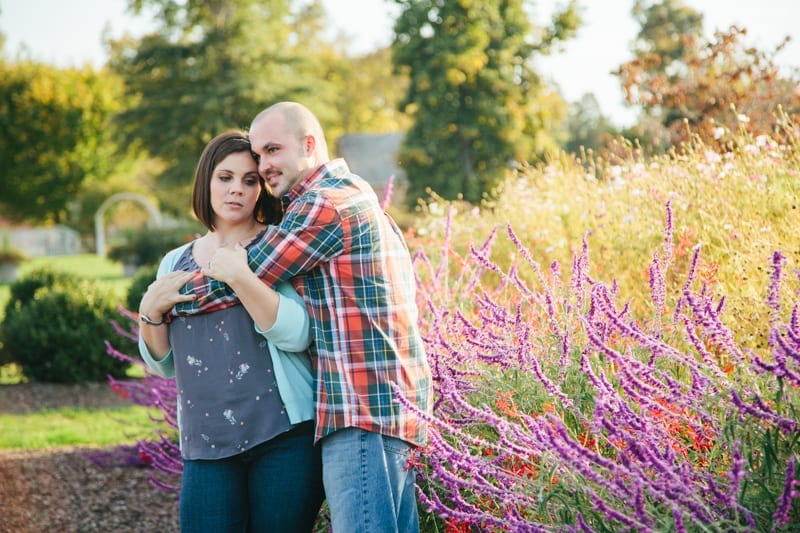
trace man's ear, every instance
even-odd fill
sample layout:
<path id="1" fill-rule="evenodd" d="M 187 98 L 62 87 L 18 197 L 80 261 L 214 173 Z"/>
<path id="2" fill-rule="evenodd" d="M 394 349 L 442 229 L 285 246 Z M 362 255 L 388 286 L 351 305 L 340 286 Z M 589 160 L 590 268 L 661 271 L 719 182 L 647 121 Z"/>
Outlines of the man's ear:
<path id="1" fill-rule="evenodd" d="M 316 140 L 314 136 L 309 134 L 305 136 L 304 147 L 306 156 L 309 157 L 313 156 L 315 154 L 316 144 Z"/>

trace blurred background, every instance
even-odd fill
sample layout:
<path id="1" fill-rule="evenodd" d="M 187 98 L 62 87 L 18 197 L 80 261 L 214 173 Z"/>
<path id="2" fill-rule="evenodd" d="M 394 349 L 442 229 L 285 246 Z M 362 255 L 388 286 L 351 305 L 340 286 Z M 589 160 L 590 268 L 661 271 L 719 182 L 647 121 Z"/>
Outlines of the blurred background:
<path id="1" fill-rule="evenodd" d="M 6 244 L 22 248 L 30 255 L 112 251 L 146 227 L 191 226 L 189 191 L 193 169 L 203 145 L 218 132 L 231 127 L 246 128 L 252 115 L 278 99 L 303 101 L 321 118 L 335 156 L 341 156 L 382 195 L 394 177 L 392 208 L 409 214 L 432 194 L 479 204 L 511 171 L 567 153 L 586 161 L 592 155 L 623 157 L 613 146 L 623 139 L 650 153 L 664 153 L 687 139 L 690 132 L 712 139 L 720 127 L 738 128 L 744 115 L 753 134 L 768 128 L 778 107 L 791 114 L 797 110 L 800 45 L 795 39 L 800 6 L 789 0 L 729 3 L 721 0 L 569 2 L 542 1 L 294 0 L 74 0 L 1 0 L 0 5 L 2 159 L 0 166 L 0 221 Z"/>

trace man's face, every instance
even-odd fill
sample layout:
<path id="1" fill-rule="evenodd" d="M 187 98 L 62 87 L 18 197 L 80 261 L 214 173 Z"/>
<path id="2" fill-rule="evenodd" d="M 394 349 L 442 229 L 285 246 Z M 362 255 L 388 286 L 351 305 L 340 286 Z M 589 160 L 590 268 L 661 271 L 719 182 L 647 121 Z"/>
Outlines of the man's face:
<path id="1" fill-rule="evenodd" d="M 266 115 L 254 124 L 249 134 L 253 151 L 256 155 L 258 160 L 258 172 L 263 177 L 275 196 L 280 197 L 288 192 L 313 170 L 312 165 L 313 159 L 306 143 L 297 138 L 293 128 L 288 127 L 284 118 L 280 112 L 274 112 Z"/>

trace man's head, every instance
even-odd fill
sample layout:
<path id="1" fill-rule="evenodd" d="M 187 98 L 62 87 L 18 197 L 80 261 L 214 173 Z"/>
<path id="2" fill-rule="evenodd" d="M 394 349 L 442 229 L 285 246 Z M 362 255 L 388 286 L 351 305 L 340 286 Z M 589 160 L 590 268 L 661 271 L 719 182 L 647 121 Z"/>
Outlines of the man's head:
<path id="1" fill-rule="evenodd" d="M 249 134 L 253 152 L 258 160 L 259 174 L 264 178 L 275 196 L 279 197 L 290 191 L 293 187 L 317 168 L 329 160 L 327 145 L 319 122 L 312 112 L 302 105 L 294 102 L 280 102 L 269 107 L 258 114 L 252 121 Z"/>

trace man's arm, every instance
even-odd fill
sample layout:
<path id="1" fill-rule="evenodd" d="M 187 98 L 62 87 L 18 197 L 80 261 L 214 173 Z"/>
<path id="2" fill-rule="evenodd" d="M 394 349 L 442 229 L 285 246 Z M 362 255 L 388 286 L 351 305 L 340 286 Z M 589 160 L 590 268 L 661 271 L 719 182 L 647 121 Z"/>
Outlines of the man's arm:
<path id="1" fill-rule="evenodd" d="M 260 240 L 248 249 L 248 265 L 263 283 L 273 287 L 280 281 L 286 281 L 309 270 L 341 253 L 343 245 L 343 229 L 339 214 L 332 203 L 320 195 L 306 195 L 291 205 L 279 226 L 269 227 Z M 180 315 L 190 315 L 216 311 L 239 303 L 238 297 L 228 285 L 198 272 L 181 290 L 181 294 L 195 294 L 196 301 L 184 302 L 175 306 L 174 313 Z"/>

